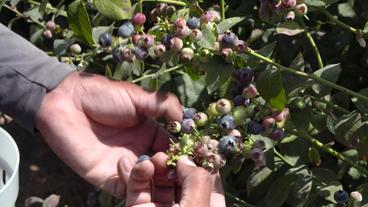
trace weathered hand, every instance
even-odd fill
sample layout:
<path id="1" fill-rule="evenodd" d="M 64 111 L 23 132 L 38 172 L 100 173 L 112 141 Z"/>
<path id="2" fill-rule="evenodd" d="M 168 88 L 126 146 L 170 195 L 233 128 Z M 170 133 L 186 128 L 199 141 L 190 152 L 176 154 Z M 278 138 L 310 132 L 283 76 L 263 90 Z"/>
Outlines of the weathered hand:
<path id="1" fill-rule="evenodd" d="M 148 92 L 133 84 L 109 80 L 101 76 L 79 73 L 75 72 L 71 74 L 53 90 L 46 95 L 37 114 L 36 126 L 56 154 L 74 170 L 89 182 L 118 197 L 122 197 L 126 191 L 126 184 L 130 173 L 123 174 L 119 179 L 118 170 L 118 165 L 126 167 L 128 173 L 136 161 L 138 156 L 166 150 L 169 144 L 169 137 L 167 133 L 153 118 L 163 116 L 170 120 L 180 120 L 182 116 L 181 105 L 176 97 L 168 93 Z"/>
<path id="2" fill-rule="evenodd" d="M 129 207 L 186 207 L 225 207 L 225 202 L 218 174 L 211 176 L 207 171 L 202 168 L 198 167 L 186 157 L 182 157 L 177 163 L 175 175 L 174 179 L 169 179 L 168 176 L 170 174 L 166 162 L 168 157 L 163 153 L 157 153 L 149 160 L 138 162 L 131 171 L 127 187 L 127 191 L 126 206 Z M 119 167 L 119 173 L 123 174 L 127 173 L 123 167 Z"/>

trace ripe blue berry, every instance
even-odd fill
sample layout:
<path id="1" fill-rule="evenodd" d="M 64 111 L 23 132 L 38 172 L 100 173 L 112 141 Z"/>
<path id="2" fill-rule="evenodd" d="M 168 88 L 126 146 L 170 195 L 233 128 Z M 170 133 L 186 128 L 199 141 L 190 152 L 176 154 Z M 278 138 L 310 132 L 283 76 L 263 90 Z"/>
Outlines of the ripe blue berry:
<path id="1" fill-rule="evenodd" d="M 187 22 L 187 26 L 191 29 L 198 29 L 200 26 L 200 19 L 196 17 L 192 17 L 188 19 Z"/>
<path id="2" fill-rule="evenodd" d="M 194 121 L 191 119 L 184 119 L 182 123 L 182 131 L 185 133 L 191 133 L 196 126 Z"/>
<path id="3" fill-rule="evenodd" d="M 343 190 L 339 190 L 334 193 L 334 197 L 335 201 L 339 204 L 343 204 L 347 202 L 349 198 L 349 196 L 347 192 Z"/>
<path id="4" fill-rule="evenodd" d="M 139 163 L 150 159 L 150 156 L 146 155 L 141 155 L 138 159 L 137 163 Z"/>
<path id="5" fill-rule="evenodd" d="M 166 46 L 167 47 L 171 46 L 170 45 L 170 42 L 172 38 L 173 38 L 171 34 L 164 34 L 161 39 L 162 44 Z"/>
<path id="6" fill-rule="evenodd" d="M 220 153 L 226 156 L 230 156 L 235 153 L 237 149 L 237 145 L 236 140 L 233 136 L 223 136 L 219 141 L 218 149 Z"/>
<path id="7" fill-rule="evenodd" d="M 148 52 L 146 48 L 141 46 L 142 47 L 135 47 L 133 50 L 133 52 L 138 59 L 142 60 L 148 57 Z"/>
<path id="8" fill-rule="evenodd" d="M 194 108 L 184 108 L 183 111 L 183 119 L 193 119 L 197 112 L 198 111 Z"/>
<path id="9" fill-rule="evenodd" d="M 122 49 L 121 47 L 117 47 L 113 49 L 112 52 L 113 61 L 116 63 L 119 63 L 123 61 L 121 53 L 121 49 Z"/>
<path id="10" fill-rule="evenodd" d="M 226 131 L 230 131 L 236 127 L 235 120 L 235 118 L 231 115 L 227 115 L 223 116 L 220 120 L 220 124 L 219 124 L 222 129 Z"/>
<path id="11" fill-rule="evenodd" d="M 279 128 L 274 129 L 270 134 L 269 137 L 275 141 L 278 141 L 282 139 L 285 135 L 284 130 Z"/>
<path id="12" fill-rule="evenodd" d="M 232 48 L 236 46 L 236 42 L 238 41 L 238 36 L 231 32 L 227 32 L 229 33 L 224 34 L 221 40 L 221 43 L 224 48 Z"/>
<path id="13" fill-rule="evenodd" d="M 263 130 L 263 128 L 261 124 L 255 121 L 251 120 L 248 124 L 248 129 L 251 134 L 260 134 Z"/>
<path id="14" fill-rule="evenodd" d="M 134 30 L 134 26 L 131 22 L 127 22 L 125 23 L 119 27 L 118 31 L 118 35 L 121 37 L 125 38 L 129 37 L 133 34 Z"/>
<path id="15" fill-rule="evenodd" d="M 233 100 L 235 106 L 241 106 L 248 105 L 250 102 L 250 100 L 241 95 L 237 95 Z"/>
<path id="16" fill-rule="evenodd" d="M 100 34 L 99 39 L 99 44 L 103 47 L 107 47 L 111 46 L 112 42 L 112 38 L 111 34 L 106 32 L 107 33 L 104 33 Z"/>
<path id="17" fill-rule="evenodd" d="M 251 68 L 249 67 L 247 67 L 241 70 L 240 71 L 239 75 L 237 79 L 243 83 L 245 85 L 249 85 L 254 78 L 254 74 Z"/>

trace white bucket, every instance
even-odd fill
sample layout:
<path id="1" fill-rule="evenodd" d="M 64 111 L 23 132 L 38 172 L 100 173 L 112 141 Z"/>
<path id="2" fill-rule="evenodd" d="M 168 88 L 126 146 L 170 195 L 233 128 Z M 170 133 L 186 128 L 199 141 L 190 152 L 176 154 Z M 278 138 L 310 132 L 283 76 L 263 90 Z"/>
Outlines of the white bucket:
<path id="1" fill-rule="evenodd" d="M 18 195 L 19 185 L 19 167 L 20 157 L 17 145 L 13 139 L 5 130 L 0 127 L 0 207 L 11 207 L 15 206 L 15 203 Z M 5 184 L 3 183 L 5 179 Z"/>

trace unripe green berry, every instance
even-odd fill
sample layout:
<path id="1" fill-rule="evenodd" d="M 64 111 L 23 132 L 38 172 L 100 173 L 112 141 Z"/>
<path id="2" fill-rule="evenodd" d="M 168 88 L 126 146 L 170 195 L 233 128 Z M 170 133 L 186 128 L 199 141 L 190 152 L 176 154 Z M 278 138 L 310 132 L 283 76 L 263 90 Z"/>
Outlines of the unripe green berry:
<path id="1" fill-rule="evenodd" d="M 218 100 L 216 104 L 216 109 L 219 113 L 220 114 L 222 115 L 227 114 L 231 111 L 233 107 L 231 106 L 233 105 L 230 100 L 222 98 L 223 99 Z"/>
<path id="2" fill-rule="evenodd" d="M 236 106 L 233 111 L 232 113 L 235 119 L 235 121 L 236 125 L 241 126 L 244 122 L 247 116 L 247 111 L 245 106 Z"/>
<path id="3" fill-rule="evenodd" d="M 207 114 L 211 117 L 216 117 L 220 115 L 221 114 L 217 111 L 216 107 L 216 103 L 214 102 L 212 103 L 210 103 L 207 109 Z"/>
<path id="4" fill-rule="evenodd" d="M 321 159 L 319 151 L 315 148 L 314 147 L 310 147 L 308 151 L 308 159 L 310 163 L 316 166 L 319 166 L 321 163 Z"/>
<path id="5" fill-rule="evenodd" d="M 168 131 L 170 131 L 170 132 L 175 134 L 180 132 L 181 130 L 181 125 L 180 123 L 176 121 L 171 121 L 173 122 L 169 122 L 167 126 Z"/>
<path id="6" fill-rule="evenodd" d="M 74 44 L 72 44 L 69 49 L 70 49 L 70 52 L 74 54 L 78 54 L 81 53 L 82 49 L 80 45 L 76 43 Z"/>
<path id="7" fill-rule="evenodd" d="M 193 118 L 194 121 L 197 126 L 201 127 L 206 125 L 207 124 L 208 118 L 207 114 L 203 113 L 204 112 L 200 112 L 196 114 L 195 115 Z"/>

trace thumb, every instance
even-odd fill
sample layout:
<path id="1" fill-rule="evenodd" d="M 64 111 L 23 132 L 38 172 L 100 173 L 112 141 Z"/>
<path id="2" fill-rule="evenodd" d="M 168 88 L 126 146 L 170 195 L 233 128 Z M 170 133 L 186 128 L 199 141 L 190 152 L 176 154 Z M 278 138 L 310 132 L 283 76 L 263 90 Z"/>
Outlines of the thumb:
<path id="1" fill-rule="evenodd" d="M 182 188 L 178 190 L 181 191 L 181 197 L 179 202 L 181 207 L 189 207 L 193 206 L 200 207 L 206 207 L 210 206 L 210 200 L 212 185 L 212 178 L 209 172 L 202 168 L 196 166 L 187 156 L 182 156 L 177 163 L 176 173 L 178 185 Z"/>

